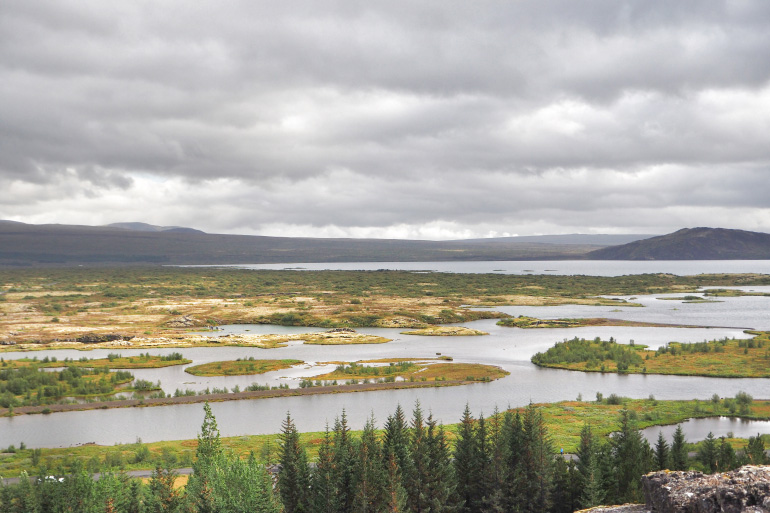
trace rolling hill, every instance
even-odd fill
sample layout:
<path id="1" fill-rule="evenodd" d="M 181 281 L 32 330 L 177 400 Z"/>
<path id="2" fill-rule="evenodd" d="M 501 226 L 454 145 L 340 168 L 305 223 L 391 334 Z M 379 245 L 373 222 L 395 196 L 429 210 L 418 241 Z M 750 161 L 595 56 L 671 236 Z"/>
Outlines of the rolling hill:
<path id="1" fill-rule="evenodd" d="M 169 264 L 174 265 L 213 264 L 339 262 L 366 261 L 538 260 L 580 259 L 588 252 L 606 245 L 593 243 L 593 236 L 571 235 L 567 241 L 541 242 L 535 237 L 473 240 L 469 241 L 432 241 L 410 240 L 301 238 L 210 234 L 189 228 L 173 227 L 159 227 L 137 223 L 121 223 L 115 226 L 39 225 L 0 221 L 0 266 Z"/>
<path id="2" fill-rule="evenodd" d="M 730 260 L 734 259 L 751 260 L 770 259 L 770 234 L 732 229 L 700 227 L 684 229 L 665 235 L 632 242 L 622 245 L 602 248 L 588 253 L 585 258 L 599 260 Z"/>

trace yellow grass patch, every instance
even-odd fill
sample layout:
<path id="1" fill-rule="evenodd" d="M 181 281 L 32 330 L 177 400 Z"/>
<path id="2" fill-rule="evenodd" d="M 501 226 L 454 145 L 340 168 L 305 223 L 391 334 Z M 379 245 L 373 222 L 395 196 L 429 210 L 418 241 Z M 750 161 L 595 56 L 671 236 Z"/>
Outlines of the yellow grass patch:
<path id="1" fill-rule="evenodd" d="M 425 328 L 409 331 L 401 332 L 402 334 L 407 335 L 439 336 L 473 336 L 488 335 L 488 333 L 482 331 L 459 326 L 430 326 Z"/>

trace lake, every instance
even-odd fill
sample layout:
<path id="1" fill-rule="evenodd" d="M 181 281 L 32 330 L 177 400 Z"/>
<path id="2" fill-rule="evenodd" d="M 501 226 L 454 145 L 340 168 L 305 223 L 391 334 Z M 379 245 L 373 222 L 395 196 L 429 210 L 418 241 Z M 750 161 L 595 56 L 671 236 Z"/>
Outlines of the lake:
<path id="1" fill-rule="evenodd" d="M 260 270 L 387 270 L 424 271 L 455 273 L 545 274 L 566 275 L 615 276 L 652 273 L 666 273 L 680 275 L 739 273 L 749 273 L 770 274 L 770 260 L 725 260 L 673 261 L 609 261 L 587 260 L 555 260 L 553 261 L 459 261 L 437 262 L 345 262 L 321 263 L 252 264 L 222 265 L 212 266 L 185 266 L 189 267 L 225 267 Z"/>
<path id="2" fill-rule="evenodd" d="M 574 337 L 615 339 L 624 344 L 631 340 L 655 348 L 670 341 L 693 342 L 725 337 L 747 338 L 744 328 L 770 329 L 770 298 L 754 296 L 727 298 L 711 303 L 692 303 L 658 299 L 663 296 L 635 296 L 626 299 L 643 304 L 643 308 L 619 305 L 605 306 L 501 307 L 496 309 L 515 315 L 531 315 L 544 318 L 573 317 L 615 317 L 632 320 L 712 326 L 708 328 L 668 328 L 612 327 L 526 330 L 496 326 L 494 319 L 464 324 L 491 334 L 483 337 L 433 337 L 401 335 L 397 329 L 369 328 L 358 331 L 389 337 L 393 342 L 373 345 L 315 346 L 295 342 L 277 349 L 227 347 L 180 349 L 184 356 L 193 360 L 193 364 L 247 357 L 280 359 L 293 358 L 305 361 L 306 365 L 258 376 L 201 378 L 184 373 L 184 366 L 133 371 L 136 377 L 161 382 L 164 390 L 172 394 L 176 388 L 198 390 L 238 386 L 243 388 L 253 382 L 296 386 L 301 378 L 329 371 L 330 365 L 314 365 L 319 362 L 398 357 L 418 358 L 435 357 L 436 353 L 452 356 L 456 362 L 476 362 L 498 365 L 512 374 L 498 381 L 459 387 L 432 388 L 235 401 L 211 404 L 223 436 L 279 432 L 286 413 L 290 411 L 300 431 L 320 431 L 345 409 L 352 428 L 361 428 L 372 412 L 381 425 L 399 404 L 410 411 L 417 400 L 442 423 L 457 423 L 467 403 L 476 415 L 532 402 L 546 402 L 577 399 L 592 400 L 598 392 L 638 398 L 677 399 L 708 399 L 715 393 L 725 398 L 743 390 L 758 398 L 770 398 L 769 380 L 585 373 L 539 368 L 529 362 L 531 356 L 552 346 L 555 342 Z M 134 442 L 138 436 L 145 442 L 195 438 L 203 418 L 202 404 L 133 408 L 21 416 L 0 419 L 0 447 L 24 442 L 30 447 L 58 447 L 93 442 L 105 445 Z M 312 328 L 237 325 L 206 334 L 214 336 L 230 333 L 292 333 L 313 332 Z M 668 269 L 667 265 L 691 264 L 690 269 L 704 270 L 713 262 L 652 262 L 659 267 L 650 269 L 649 262 L 624 262 L 638 272 L 653 272 Z M 52 355 L 58 358 L 105 357 L 109 351 L 54 350 L 33 353 L 39 358 Z M 763 272 L 752 262 L 738 262 L 726 271 Z M 4 358 L 30 357 L 32 353 L 5 353 Z M 176 349 L 157 349 L 151 354 L 168 354 Z M 147 350 L 119 350 L 125 356 Z M 534 262 L 516 262 L 531 268 Z M 553 267 L 566 262 L 547 262 Z M 502 269 L 501 262 L 494 262 L 495 268 Z"/>

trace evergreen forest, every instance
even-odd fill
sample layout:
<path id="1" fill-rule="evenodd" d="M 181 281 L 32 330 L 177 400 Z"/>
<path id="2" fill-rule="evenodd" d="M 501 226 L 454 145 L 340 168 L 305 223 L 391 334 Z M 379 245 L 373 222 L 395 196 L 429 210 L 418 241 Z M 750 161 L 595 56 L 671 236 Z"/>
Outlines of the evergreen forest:
<path id="1" fill-rule="evenodd" d="M 679 427 L 670 443 L 661 436 L 652 447 L 637 428 L 633 411 L 621 410 L 619 431 L 604 439 L 594 435 L 589 424 L 584 425 L 576 455 L 564 455 L 555 451 L 539 410 L 535 405 L 475 418 L 467 406 L 454 433 L 449 432 L 416 404 L 409 419 L 400 406 L 387 418 L 382 429 L 378 429 L 372 416 L 358 435 L 352 434 L 344 411 L 323 434 L 316 461 L 310 462 L 290 414 L 282 425 L 279 463 L 266 468 L 253 453 L 244 458 L 223 448 L 215 417 L 206 403 L 192 472 L 185 487 L 179 487 L 175 470 L 158 466 L 147 483 L 122 473 L 103 472 L 97 480 L 83 467 L 65 475 L 51 475 L 42 467 L 36 479 L 23 474 L 18 484 L 0 486 L 0 513 L 45 512 L 172 512 L 359 513 L 412 512 L 419 513 L 570 512 L 595 505 L 641 502 L 640 476 L 650 471 L 663 469 L 684 470 L 693 465 L 709 472 L 725 471 L 747 463 L 765 463 L 765 447 L 760 437 L 751 438 L 746 449 L 739 456 L 727 442 L 710 436 L 701 444 L 695 461 L 690 460 L 683 431 Z"/>

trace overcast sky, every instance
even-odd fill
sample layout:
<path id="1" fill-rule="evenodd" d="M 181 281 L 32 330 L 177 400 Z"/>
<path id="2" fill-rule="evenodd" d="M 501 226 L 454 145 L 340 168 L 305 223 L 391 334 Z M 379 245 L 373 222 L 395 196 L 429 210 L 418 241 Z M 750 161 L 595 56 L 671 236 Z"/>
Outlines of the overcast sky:
<path id="1" fill-rule="evenodd" d="M 0 1 L 0 218 L 33 223 L 102 224 L 127 221 L 195 227 L 212 233 L 441 239 L 563 233 L 667 233 L 683 227 L 717 226 L 770 232 L 770 3 L 766 0 L 609 0 L 599 1 L 547 0 L 227 1 Z"/>

